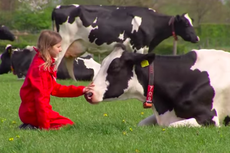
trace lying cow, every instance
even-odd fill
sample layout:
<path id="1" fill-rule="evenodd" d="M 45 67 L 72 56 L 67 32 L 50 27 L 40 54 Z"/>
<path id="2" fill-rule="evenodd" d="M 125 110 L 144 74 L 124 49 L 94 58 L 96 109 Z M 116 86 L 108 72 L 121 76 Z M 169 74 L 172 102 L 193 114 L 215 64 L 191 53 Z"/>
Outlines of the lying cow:
<path id="1" fill-rule="evenodd" d="M 69 74 L 74 80 L 73 67 L 73 63 L 74 59 L 86 51 L 90 53 L 96 53 L 94 52 L 102 53 L 111 51 L 115 43 L 121 42 L 127 45 L 130 50 L 140 53 L 151 51 L 160 43 L 171 36 L 174 36 L 177 40 L 177 35 L 181 37 L 186 41 L 194 43 L 198 42 L 200 38 L 196 35 L 191 19 L 188 14 L 185 14 L 173 16 L 163 15 L 156 12 L 152 9 L 143 7 L 125 6 L 113 6 L 91 5 L 81 5 L 74 4 L 70 5 L 59 5 L 52 11 L 52 20 L 55 22 L 57 31 L 60 33 L 63 39 L 62 44 L 62 52 L 60 52 L 57 61 L 57 65 L 58 67 L 65 54 L 71 55 L 66 58 L 66 62 Z"/>
<path id="2" fill-rule="evenodd" d="M 230 53 L 219 50 L 204 49 L 191 51 L 186 54 L 179 56 L 161 56 L 153 54 L 139 54 L 126 51 L 124 45 L 118 44 L 110 54 L 103 61 L 97 76 L 93 81 L 95 85 L 94 89 L 85 95 L 86 98 L 90 103 L 95 104 L 102 101 L 119 100 L 134 98 L 144 102 L 146 99 L 148 82 L 149 68 L 148 64 L 153 62 L 154 67 L 152 71 L 153 75 L 149 78 L 154 80 L 153 86 L 154 84 L 152 107 L 154 114 L 140 122 L 139 125 L 157 124 L 161 126 L 171 126 L 190 125 L 188 126 L 214 125 L 218 126 L 222 124 L 228 125 L 230 113 L 230 71 L 229 67 L 230 63 Z"/>
<path id="3" fill-rule="evenodd" d="M 36 53 L 31 45 L 27 47 L 22 50 L 18 49 L 12 49 L 12 45 L 7 45 L 5 50 L 3 54 L 1 55 L 1 59 L 2 61 L 0 65 L 0 74 L 7 73 L 11 71 L 11 67 L 12 67 L 14 75 L 15 73 L 19 79 L 23 79 L 26 75 L 31 62 Z M 92 57 L 88 55 L 88 56 L 84 57 L 80 57 L 75 60 L 74 64 L 74 68 L 75 76 L 77 80 L 81 80 L 88 81 L 92 80 L 95 75 L 96 75 L 100 68 L 100 64 L 95 61 L 94 61 Z M 65 67 L 64 61 L 61 62 L 63 63 L 59 66 L 57 74 L 57 79 L 68 79 L 70 78 Z"/>
<path id="4" fill-rule="evenodd" d="M 15 39 L 15 37 L 13 33 L 11 33 L 11 32 L 6 26 L 2 25 L 0 25 L 0 38 L 1 40 L 5 40 L 14 41 Z"/>

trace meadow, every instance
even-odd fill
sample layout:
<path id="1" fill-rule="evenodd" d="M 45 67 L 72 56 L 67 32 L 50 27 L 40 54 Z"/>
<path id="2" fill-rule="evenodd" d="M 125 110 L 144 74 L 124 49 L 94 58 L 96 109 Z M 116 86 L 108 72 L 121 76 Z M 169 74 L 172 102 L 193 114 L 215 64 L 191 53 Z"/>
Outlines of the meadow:
<path id="1" fill-rule="evenodd" d="M 75 98 L 63 98 L 51 97 L 51 104 L 54 110 L 74 121 L 76 125 L 65 127 L 59 130 L 52 131 L 30 130 L 19 130 L 18 127 L 21 123 L 18 116 L 18 110 L 20 103 L 19 90 L 24 80 L 17 80 L 16 76 L 10 74 L 0 75 L 0 153 L 86 153 L 162 153 L 196 153 L 200 152 L 205 153 L 225 153 L 230 152 L 230 132 L 229 127 L 223 127 L 219 128 L 213 127 L 191 128 L 187 127 L 175 128 L 170 128 L 154 126 L 137 127 L 139 121 L 152 114 L 152 109 L 143 109 L 142 103 L 134 99 L 123 101 L 104 102 L 97 105 L 92 105 L 87 102 L 83 96 Z M 84 82 L 68 80 L 58 80 L 59 83 L 66 85 L 74 84 L 75 85 L 86 85 L 90 82 Z"/>

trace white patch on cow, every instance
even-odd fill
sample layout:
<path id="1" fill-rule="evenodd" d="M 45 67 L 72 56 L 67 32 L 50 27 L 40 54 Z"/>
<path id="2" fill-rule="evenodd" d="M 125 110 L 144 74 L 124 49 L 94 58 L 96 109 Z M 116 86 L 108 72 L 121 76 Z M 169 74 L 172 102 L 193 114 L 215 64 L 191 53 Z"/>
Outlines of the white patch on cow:
<path id="1" fill-rule="evenodd" d="M 5 27 L 5 25 L 0 26 L 3 27 Z"/>
<path id="2" fill-rule="evenodd" d="M 123 33 L 119 34 L 119 37 L 118 38 L 122 40 L 124 40 L 124 36 L 125 30 Z"/>
<path id="3" fill-rule="evenodd" d="M 174 110 L 165 112 L 164 114 L 159 115 L 155 109 L 155 107 L 153 107 L 153 113 L 154 111 L 156 116 L 157 122 L 160 126 L 168 126 L 172 123 L 183 120 L 185 119 L 177 117 Z"/>
<path id="4" fill-rule="evenodd" d="M 87 69 L 93 69 L 94 73 L 94 77 L 92 78 L 94 78 L 100 69 L 101 65 L 102 64 L 97 63 L 93 58 L 88 59 L 84 59 L 84 58 L 79 57 L 74 60 L 78 63 L 78 59 L 80 59 L 84 62 L 84 66 L 85 65 Z"/>
<path id="5" fill-rule="evenodd" d="M 222 123 L 224 119 L 226 116 L 230 116 L 230 102 L 229 104 L 230 98 L 230 69 L 229 70 L 230 64 L 230 55 L 229 53 L 222 50 L 206 49 L 202 49 L 198 50 L 192 50 L 196 52 L 197 56 L 197 60 L 193 66 L 192 65 L 191 70 L 200 70 L 201 72 L 206 71 L 208 72 L 211 86 L 215 89 L 215 93 L 213 101 L 213 105 L 212 109 L 215 109 L 217 114 L 218 120 L 215 116 L 212 120 L 215 121 L 217 126 L 220 124 L 218 122 Z"/>
<path id="6" fill-rule="evenodd" d="M 118 9 L 119 9 L 119 7 L 115 8 Z"/>
<path id="7" fill-rule="evenodd" d="M 148 9 L 154 12 L 155 12 L 157 11 L 151 8 Z"/>
<path id="8" fill-rule="evenodd" d="M 73 6 L 77 7 L 81 6 L 77 4 L 72 4 Z"/>
<path id="9" fill-rule="evenodd" d="M 191 26 L 193 26 L 192 21 L 192 19 L 188 16 L 190 15 L 186 14 L 184 16 L 189 22 Z"/>
<path id="10" fill-rule="evenodd" d="M 22 51 L 18 48 L 15 49 L 12 49 L 13 53 L 16 52 Z"/>
<path id="11" fill-rule="evenodd" d="M 187 119 L 175 122 L 170 124 L 169 127 L 185 127 L 183 126 L 190 127 L 201 127 L 200 123 L 199 125 L 195 118 L 189 118 L 191 119 Z"/>
<path id="12" fill-rule="evenodd" d="M 62 6 L 60 5 L 58 5 L 57 4 L 56 9 L 58 9 Z"/>
<path id="13" fill-rule="evenodd" d="M 147 54 L 149 49 L 149 47 L 145 46 L 145 47 L 138 49 L 137 50 L 134 46 L 133 49 L 136 50 L 136 53 L 145 54 Z"/>
<path id="14" fill-rule="evenodd" d="M 12 47 L 12 45 L 11 44 L 7 44 L 5 48 L 6 49 L 10 47 Z"/>
<path id="15" fill-rule="evenodd" d="M 25 80 L 25 76 L 24 76 L 20 78 L 17 79 L 20 80 Z"/>
<path id="16" fill-rule="evenodd" d="M 132 20 L 131 25 L 132 23 L 132 29 L 131 33 L 134 33 L 135 31 L 138 32 L 139 28 L 140 27 L 142 22 L 142 18 L 138 16 L 135 16 Z"/>
<path id="17" fill-rule="evenodd" d="M 94 23 L 98 22 L 97 21 L 97 16 L 93 22 Z"/>
<path id="18" fill-rule="evenodd" d="M 34 46 L 29 46 L 29 45 L 24 48 L 27 49 L 31 51 L 34 51 L 34 47 L 33 49 Z"/>

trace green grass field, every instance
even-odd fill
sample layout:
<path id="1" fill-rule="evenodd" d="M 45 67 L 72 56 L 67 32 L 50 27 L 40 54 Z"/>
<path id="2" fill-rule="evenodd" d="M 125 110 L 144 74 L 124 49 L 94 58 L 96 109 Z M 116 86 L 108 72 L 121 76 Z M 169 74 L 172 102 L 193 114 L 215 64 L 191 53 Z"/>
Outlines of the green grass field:
<path id="1" fill-rule="evenodd" d="M 152 109 L 142 109 L 142 103 L 135 100 L 131 100 L 115 102 L 107 102 L 96 105 L 92 105 L 86 102 L 83 96 L 76 98 L 61 98 L 51 97 L 51 103 L 54 110 L 74 121 L 75 125 L 62 128 L 61 130 L 55 131 L 25 130 L 19 130 L 18 127 L 21 123 L 18 116 L 18 110 L 20 103 L 19 90 L 24 80 L 18 80 L 10 73 L 5 75 L 0 75 L 0 153 L 73 153 L 158 153 L 162 152 L 177 153 L 226 153 L 230 152 L 230 131 L 229 127 L 224 127 L 218 128 L 214 127 L 198 128 L 168 128 L 156 126 L 138 127 L 137 125 L 139 121 L 152 114 Z M 62 81 L 58 80 L 59 83 L 67 85 L 73 84 L 76 85 L 87 85 L 89 82 L 76 82 L 69 80 Z"/>

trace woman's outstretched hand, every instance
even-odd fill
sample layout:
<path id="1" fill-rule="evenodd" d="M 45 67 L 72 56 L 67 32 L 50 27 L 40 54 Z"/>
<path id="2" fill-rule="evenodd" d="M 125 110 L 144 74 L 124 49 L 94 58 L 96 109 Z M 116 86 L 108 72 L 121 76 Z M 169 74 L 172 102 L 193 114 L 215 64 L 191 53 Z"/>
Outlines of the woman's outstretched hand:
<path id="1" fill-rule="evenodd" d="M 83 93 L 86 93 L 93 89 L 94 85 L 95 84 L 91 83 L 83 89 Z"/>

